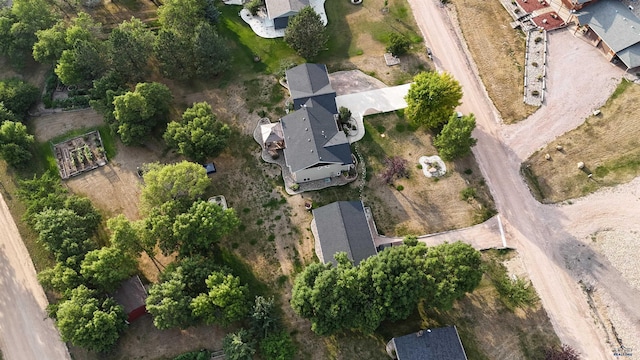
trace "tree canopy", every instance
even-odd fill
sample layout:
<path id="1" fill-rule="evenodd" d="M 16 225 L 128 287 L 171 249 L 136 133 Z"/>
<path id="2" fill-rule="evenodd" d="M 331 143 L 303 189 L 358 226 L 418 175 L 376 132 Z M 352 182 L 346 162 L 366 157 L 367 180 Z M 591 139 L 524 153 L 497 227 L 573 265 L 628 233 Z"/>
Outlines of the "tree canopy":
<path id="1" fill-rule="evenodd" d="M 80 272 L 87 282 L 97 289 L 107 293 L 114 291 L 118 288 L 122 281 L 128 278 L 134 274 L 137 268 L 137 262 L 133 257 L 116 247 L 104 247 L 100 249 L 88 252 L 81 264 L 81 268 Z"/>
<path id="2" fill-rule="evenodd" d="M 149 59 L 153 52 L 153 43 L 155 40 L 155 36 L 146 26 L 141 20 L 132 17 L 130 21 L 124 21 L 111 31 L 108 41 L 108 45 L 109 58 L 113 71 L 117 72 L 121 78 L 127 79 L 127 82 L 132 83 L 143 80 L 149 72 L 148 63 Z"/>
<path id="3" fill-rule="evenodd" d="M 297 14 L 290 19 L 285 32 L 284 41 L 302 57 L 308 60 L 312 60 L 317 56 L 320 51 L 325 50 L 328 39 L 323 22 L 319 14 L 314 11 L 312 7 L 306 6 Z"/>
<path id="4" fill-rule="evenodd" d="M 170 90 L 165 85 L 158 83 L 138 83 L 134 91 L 130 91 L 122 95 L 117 96 L 113 99 L 115 124 L 113 124 L 123 143 L 128 145 L 133 144 L 142 143 L 155 126 L 166 121 L 172 96 Z"/>
<path id="5" fill-rule="evenodd" d="M 434 140 L 434 145 L 437 149 L 439 154 L 442 159 L 449 161 L 468 155 L 471 151 L 471 148 L 476 144 L 477 140 L 471 136 L 476 124 L 474 114 L 467 115 L 460 118 L 454 113 L 445 125 L 440 133 Z"/>
<path id="6" fill-rule="evenodd" d="M 306 268 L 296 279 L 292 294 L 291 305 L 295 312 L 311 321 L 313 331 L 321 335 L 330 335 L 347 329 L 358 330 L 368 333 L 373 332 L 383 320 L 396 321 L 408 317 L 415 308 L 419 301 L 423 300 L 427 307 L 445 309 L 449 308 L 456 299 L 471 291 L 479 284 L 482 274 L 480 268 L 480 254 L 470 246 L 459 242 L 428 248 L 422 243 L 391 248 L 363 261 L 356 267 L 349 261 L 344 253 L 337 254 L 338 266 L 313 264 Z"/>
<path id="7" fill-rule="evenodd" d="M 249 310 L 248 295 L 248 287 L 245 285 L 241 285 L 239 278 L 230 274 L 220 271 L 215 271 L 206 280 L 208 291 L 194 298 L 191 304 L 194 315 L 202 319 L 207 324 L 218 324 L 227 325 L 243 318 L 247 315 Z"/>
<path id="8" fill-rule="evenodd" d="M 459 83 L 448 73 L 427 72 L 423 72 L 416 75 L 405 98 L 407 102 L 407 107 L 405 110 L 405 114 L 410 121 L 417 125 L 422 125 L 430 129 L 438 129 L 447 122 L 454 110 L 460 103 L 462 96 L 462 89 Z"/>
<path id="9" fill-rule="evenodd" d="M 230 128 L 225 124 L 217 120 L 209 104 L 205 102 L 195 104 L 184 112 L 182 118 L 182 122 L 170 122 L 164 135 L 164 138 L 168 146 L 177 149 L 177 152 L 197 162 L 204 162 L 207 157 L 216 157 L 227 145 L 228 138 L 230 134 Z"/>
<path id="10" fill-rule="evenodd" d="M 4 7 L 0 8 L 0 55 L 4 55 L 8 57 L 18 64 L 23 65 L 25 56 L 31 53 L 33 45 L 36 41 L 36 31 L 46 29 L 53 25 L 56 21 L 56 16 L 51 10 L 50 4 L 44 0 L 13 0 L 13 7 Z"/>
<path id="11" fill-rule="evenodd" d="M 16 167 L 23 165 L 31 159 L 32 155 L 29 149 L 31 145 L 34 141 L 34 137 L 28 133 L 25 125 L 19 122 L 8 121 L 4 121 L 0 127 L 0 156 L 10 165 Z"/>
<path id="12" fill-rule="evenodd" d="M 155 164 L 149 165 L 149 169 L 143 176 L 145 184 L 142 191 L 141 198 L 143 209 L 149 213 L 149 210 L 172 200 L 190 204 L 195 200 L 202 196 L 209 185 L 210 181 L 203 166 L 187 161 L 183 161 L 179 163 L 165 165 Z"/>
<path id="13" fill-rule="evenodd" d="M 83 284 L 71 291 L 70 299 L 61 302 L 58 306 L 55 314 L 57 327 L 59 328 L 62 339 L 92 351 L 105 352 L 112 348 L 118 339 L 120 334 L 126 327 L 126 315 L 122 307 L 111 298 L 101 299 L 97 297 L 95 291 L 89 289 Z"/>
<path id="14" fill-rule="evenodd" d="M 231 232 L 239 225 L 239 221 L 233 209 L 228 209 L 224 210 L 218 205 L 208 201 L 201 200 L 194 203 L 187 212 L 177 216 L 173 225 L 173 234 L 180 256 L 190 256 L 198 254 L 206 254 L 210 253 L 214 244 L 218 243 L 221 238 Z"/>
<path id="15" fill-rule="evenodd" d="M 0 80 L 0 102 L 3 106 L 3 113 L 10 112 L 19 119 L 24 119 L 30 107 L 36 103 L 40 95 L 40 91 L 34 86 L 21 80 L 14 78 L 8 79 Z M 9 117 L 3 120 L 11 120 Z M 8 117 L 11 115 L 3 115 Z"/>
<path id="16" fill-rule="evenodd" d="M 53 253 L 57 261 L 64 262 L 73 257 L 78 264 L 87 252 L 92 250 L 95 246 L 94 242 L 89 238 L 90 232 L 87 228 L 83 226 L 85 219 L 74 211 L 70 209 L 63 208 L 61 209 L 46 209 L 35 215 L 35 223 L 34 228 L 39 234 L 38 241 L 49 251 Z"/>
<path id="17" fill-rule="evenodd" d="M 240 329 L 238 332 L 227 334 L 223 341 L 223 349 L 226 360 L 252 360 L 255 353 L 255 345 L 251 339 L 250 334 L 244 329 Z"/>

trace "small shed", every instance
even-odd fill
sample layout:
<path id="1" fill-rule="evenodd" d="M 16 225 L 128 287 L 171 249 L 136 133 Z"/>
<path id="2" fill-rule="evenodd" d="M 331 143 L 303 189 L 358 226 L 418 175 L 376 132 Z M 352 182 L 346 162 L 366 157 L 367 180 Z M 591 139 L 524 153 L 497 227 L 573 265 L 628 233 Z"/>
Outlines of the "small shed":
<path id="1" fill-rule="evenodd" d="M 115 292 L 113 296 L 117 303 L 123 306 L 124 310 L 128 317 L 126 321 L 132 322 L 147 313 L 146 304 L 147 292 L 138 275 L 136 275 L 124 281 L 121 285 Z"/>

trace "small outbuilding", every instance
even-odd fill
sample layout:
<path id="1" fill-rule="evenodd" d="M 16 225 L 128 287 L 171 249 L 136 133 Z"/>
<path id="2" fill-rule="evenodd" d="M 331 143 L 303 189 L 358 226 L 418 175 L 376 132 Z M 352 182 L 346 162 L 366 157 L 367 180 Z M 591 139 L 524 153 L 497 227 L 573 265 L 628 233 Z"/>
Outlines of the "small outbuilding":
<path id="1" fill-rule="evenodd" d="M 124 281 L 118 289 L 114 292 L 113 297 L 117 303 L 123 306 L 124 310 L 128 317 L 126 321 L 132 322 L 147 313 L 146 304 L 147 292 L 138 275 L 136 275 Z"/>
<path id="2" fill-rule="evenodd" d="M 347 256 L 356 265 L 366 258 L 377 254 L 373 239 L 373 232 L 366 215 L 362 201 L 338 201 L 313 210 L 313 219 L 311 225 L 312 232 L 315 238 L 315 250 L 318 257 L 324 264 L 330 262 L 337 265 L 334 255 L 339 252 L 345 252 Z"/>
<path id="3" fill-rule="evenodd" d="M 387 352 L 393 359 L 402 360 L 468 360 L 455 326 L 449 326 L 447 327 L 421 330 L 415 333 L 393 338 L 387 345 Z"/>

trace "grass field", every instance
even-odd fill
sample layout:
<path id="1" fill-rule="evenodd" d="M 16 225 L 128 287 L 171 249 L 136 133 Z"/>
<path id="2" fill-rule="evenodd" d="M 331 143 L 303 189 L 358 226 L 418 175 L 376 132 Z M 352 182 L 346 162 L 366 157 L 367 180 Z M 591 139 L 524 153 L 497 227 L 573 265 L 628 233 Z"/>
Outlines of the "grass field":
<path id="1" fill-rule="evenodd" d="M 478 68 L 479 74 L 489 95 L 505 123 L 512 123 L 522 120 L 535 111 L 536 107 L 524 104 L 523 99 L 523 86 L 525 51 L 525 38 L 523 32 L 511 28 L 510 24 L 513 20 L 498 0 L 485 1 L 479 0 L 450 0 L 455 6 L 459 25 L 475 62 Z"/>
<path id="2" fill-rule="evenodd" d="M 640 96 L 640 86 L 624 79 L 601 110 L 601 115 L 588 117 L 581 126 L 561 136 L 534 154 L 524 162 L 522 169 L 535 196 L 542 202 L 558 202 L 586 195 L 601 188 L 626 182 L 640 175 L 640 143 L 638 137 L 640 130 L 640 124 L 637 120 L 637 116 L 640 112 L 640 105 L 637 100 Z M 581 170 L 577 168 L 577 162 L 584 162 L 585 168 Z M 556 150 L 557 145 L 563 146 L 561 151 Z M 550 154 L 550 160 L 545 159 L 546 154 Z M 587 176 L 591 173 L 592 177 Z"/>

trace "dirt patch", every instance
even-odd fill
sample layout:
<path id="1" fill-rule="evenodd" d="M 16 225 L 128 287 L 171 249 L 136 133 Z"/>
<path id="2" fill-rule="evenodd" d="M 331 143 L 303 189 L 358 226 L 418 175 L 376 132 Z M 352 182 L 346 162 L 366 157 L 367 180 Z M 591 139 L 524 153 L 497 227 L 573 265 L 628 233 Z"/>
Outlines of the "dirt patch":
<path id="1" fill-rule="evenodd" d="M 478 69 L 480 77 L 490 97 L 505 123 L 512 123 L 522 120 L 535 111 L 535 107 L 524 104 L 522 96 L 523 88 L 525 53 L 525 38 L 523 33 L 509 27 L 512 19 L 499 1 L 465 0 L 452 0 L 457 18 L 464 21 L 457 21 Z"/>
<path id="2" fill-rule="evenodd" d="M 85 109 L 81 110 L 59 112 L 43 115 L 38 117 L 32 118 L 33 129 L 36 140 L 40 142 L 47 141 L 76 129 L 96 127 L 104 124 L 103 117 L 92 109 Z"/>
<path id="3" fill-rule="evenodd" d="M 523 165 L 532 173 L 530 177 L 531 186 L 539 190 L 544 202 L 556 202 L 578 197 L 593 192 L 602 187 L 614 185 L 631 180 L 640 174 L 640 149 L 637 135 L 640 130 L 640 126 L 634 115 L 640 113 L 640 105 L 636 100 L 640 95 L 640 85 L 624 81 L 612 99 L 603 107 L 599 115 L 589 117 L 581 126 L 561 136 L 531 156 Z M 584 162 L 584 169 L 577 169 L 578 162 Z M 561 150 L 556 149 L 561 145 Z"/>

